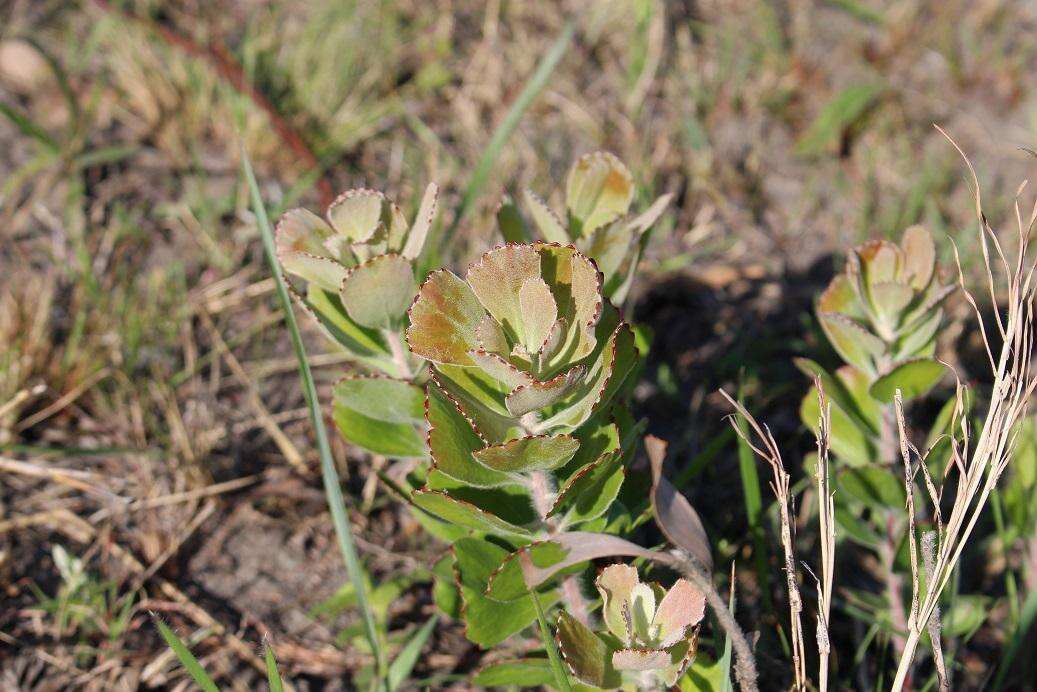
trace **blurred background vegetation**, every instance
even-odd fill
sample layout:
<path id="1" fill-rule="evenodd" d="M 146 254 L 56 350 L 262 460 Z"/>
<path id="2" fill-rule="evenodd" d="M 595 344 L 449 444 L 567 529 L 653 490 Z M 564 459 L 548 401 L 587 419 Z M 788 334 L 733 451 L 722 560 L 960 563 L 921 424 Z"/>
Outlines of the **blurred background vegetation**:
<path id="1" fill-rule="evenodd" d="M 248 149 L 273 215 L 293 205 L 317 209 L 337 191 L 363 185 L 385 190 L 412 214 L 427 180 L 442 186 L 440 230 L 456 225 L 455 242 L 436 248 L 442 262 L 459 267 L 499 240 L 492 214 L 504 192 L 550 189 L 577 155 L 596 149 L 612 150 L 631 167 L 642 202 L 669 191 L 677 197 L 651 244 L 628 316 L 656 331 L 637 405 L 652 431 L 672 441 L 675 478 L 700 510 L 721 561 L 738 567 L 739 620 L 762 635 L 760 666 L 766 681 L 787 679 L 779 636 L 783 613 L 752 568 L 762 558 L 778 576 L 780 557 L 748 533 L 738 458 L 716 389 L 738 386 L 786 447 L 793 472 L 812 445 L 795 412 L 808 384 L 791 363 L 792 356 L 826 349 L 811 316 L 811 300 L 840 266 L 844 249 L 868 237 L 896 237 L 913 222 L 929 226 L 946 261 L 957 238 L 965 265 L 977 267 L 972 197 L 958 155 L 931 125 L 946 128 L 976 163 L 991 218 L 1004 219 L 1019 182 L 1035 169 L 1024 149 L 1037 149 L 1037 5 L 1025 0 L 650 0 L 565 2 L 372 0 L 93 1 L 11 0 L 0 4 L 0 583 L 0 686 L 25 689 L 175 687 L 186 680 L 150 623 L 149 610 L 174 624 L 226 686 L 251 690 L 263 676 L 258 643 L 267 638 L 297 689 L 345 689 L 366 664 L 324 500 L 298 378 L 240 172 L 241 144 Z M 444 549 L 424 534 L 373 473 L 385 464 L 334 441 L 377 611 L 392 642 L 404 640 L 433 614 L 429 569 Z M 953 663 L 966 687 L 989 680 L 1019 627 L 1018 596 L 1037 587 L 1032 519 L 1021 510 L 1003 517 L 963 570 L 967 590 L 982 595 L 957 624 Z M 417 664 L 413 678 L 437 689 L 464 682 L 487 658 L 453 622 L 442 620 Z M 883 669 L 866 664 L 887 646 L 879 604 L 859 604 L 841 612 L 852 648 L 839 656 L 847 687 L 881 686 Z M 490 167 L 485 186 L 466 208 L 461 199 L 492 137 L 569 20 L 576 32 Z M 960 304 L 938 351 L 968 377 L 982 373 L 982 355 Z M 307 322 L 318 383 L 325 391 L 349 366 Z M 1031 659 L 1012 674 L 1032 681 Z"/>

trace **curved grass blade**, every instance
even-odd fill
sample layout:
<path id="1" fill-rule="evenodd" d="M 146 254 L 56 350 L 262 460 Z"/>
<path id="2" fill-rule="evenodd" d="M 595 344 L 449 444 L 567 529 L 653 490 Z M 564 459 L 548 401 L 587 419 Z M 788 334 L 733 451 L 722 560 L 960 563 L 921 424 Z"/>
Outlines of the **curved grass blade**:
<path id="1" fill-rule="evenodd" d="M 276 257 L 273 233 L 247 152 L 242 149 L 242 162 L 266 256 L 273 274 L 279 299 L 285 314 L 285 319 L 299 364 L 300 375 L 316 438 L 326 496 L 339 544 L 350 579 L 355 589 L 357 604 L 363 624 L 365 636 L 375 657 L 375 665 L 379 679 L 384 678 L 385 658 L 366 591 L 363 569 L 358 558 L 344 499 L 319 404 L 315 384 L 292 307 L 287 287 Z"/>
<path id="2" fill-rule="evenodd" d="M 561 692 L 573 692 L 568 676 L 563 665 L 554 639 L 551 635 L 543 609 L 535 590 L 529 590 L 537 615 L 540 635 L 555 678 L 556 688 Z"/>
<path id="3" fill-rule="evenodd" d="M 390 692 L 394 692 L 406 681 L 413 669 L 424 646 L 438 622 L 438 616 L 433 616 L 420 628 L 416 631 L 397 655 L 389 667 L 388 672 L 388 688 Z"/>
<path id="4" fill-rule="evenodd" d="M 196 658 L 180 638 L 164 623 L 156 618 L 155 623 L 161 635 L 167 644 L 174 652 L 181 663 L 199 687 L 206 692 L 219 692 L 219 689 L 215 683 L 208 675 Z"/>

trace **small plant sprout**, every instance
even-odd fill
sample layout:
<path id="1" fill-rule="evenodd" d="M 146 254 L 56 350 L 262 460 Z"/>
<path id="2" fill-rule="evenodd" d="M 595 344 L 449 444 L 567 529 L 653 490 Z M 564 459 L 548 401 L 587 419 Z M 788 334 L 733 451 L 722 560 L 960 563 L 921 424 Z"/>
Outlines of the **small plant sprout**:
<path id="1" fill-rule="evenodd" d="M 569 170 L 565 186 L 565 220 L 529 189 L 524 192 L 524 204 L 543 240 L 562 244 L 573 243 L 579 250 L 595 261 L 603 275 L 603 293 L 617 305 L 624 304 L 652 228 L 669 205 L 672 195 L 666 194 L 660 197 L 644 212 L 634 217 L 628 217 L 634 198 L 634 186 L 632 174 L 617 157 L 607 152 L 593 152 L 578 159 Z M 498 222 L 502 233 L 507 241 L 528 238 L 526 227 L 514 205 L 506 201 L 498 210 Z"/>
<path id="2" fill-rule="evenodd" d="M 353 189 L 342 194 L 327 208 L 324 219 L 302 208 L 285 213 L 275 230 L 279 260 L 286 273 L 306 281 L 305 293 L 293 287 L 296 297 L 330 336 L 367 374 L 349 375 L 335 386 L 335 420 L 342 434 L 350 441 L 375 454 L 401 458 L 426 456 L 422 432 L 424 393 L 419 385 L 423 375 L 423 361 L 407 351 L 403 338 L 409 305 L 417 288 L 415 261 L 422 251 L 435 214 L 438 189 L 432 184 L 428 185 L 413 223 L 408 223 L 399 207 L 380 192 L 366 189 Z"/>
<path id="3" fill-rule="evenodd" d="M 623 564 L 613 564 L 603 570 L 595 583 L 603 601 L 602 617 L 607 631 L 599 635 L 565 611 L 559 615 L 557 634 L 559 647 L 572 674 L 582 683 L 603 689 L 660 690 L 674 686 L 687 669 L 695 655 L 700 623 L 704 616 L 705 596 L 690 582 L 681 578 L 667 591 L 656 583 L 641 583 L 636 568 Z"/>

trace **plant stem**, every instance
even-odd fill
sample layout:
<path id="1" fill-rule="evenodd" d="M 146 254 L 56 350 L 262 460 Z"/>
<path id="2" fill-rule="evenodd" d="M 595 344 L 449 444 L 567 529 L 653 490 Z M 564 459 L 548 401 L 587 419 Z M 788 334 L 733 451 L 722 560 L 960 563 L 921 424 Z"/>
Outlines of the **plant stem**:
<path id="1" fill-rule="evenodd" d="M 383 332 L 391 352 L 394 364 L 398 367 L 400 376 L 404 379 L 411 380 L 414 374 L 411 369 L 407 357 L 407 352 L 403 346 L 399 332 L 386 328 Z"/>

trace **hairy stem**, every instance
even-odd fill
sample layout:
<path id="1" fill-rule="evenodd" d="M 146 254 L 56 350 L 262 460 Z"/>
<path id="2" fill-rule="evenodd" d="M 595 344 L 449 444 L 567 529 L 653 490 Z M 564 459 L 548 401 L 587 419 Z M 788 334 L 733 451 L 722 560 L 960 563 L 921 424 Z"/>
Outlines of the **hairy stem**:
<path id="1" fill-rule="evenodd" d="M 703 592 L 717 619 L 732 643 L 736 658 L 734 673 L 740 689 L 744 692 L 758 692 L 757 680 L 758 676 L 750 644 L 728 607 L 723 597 L 719 594 L 705 571 L 691 555 L 682 550 L 676 550 L 672 553 L 675 559 L 673 566 Z"/>

